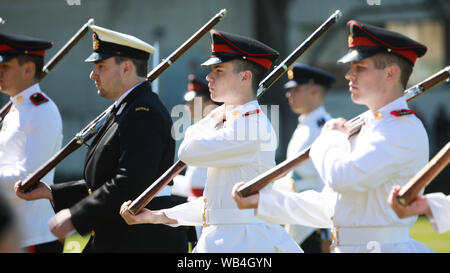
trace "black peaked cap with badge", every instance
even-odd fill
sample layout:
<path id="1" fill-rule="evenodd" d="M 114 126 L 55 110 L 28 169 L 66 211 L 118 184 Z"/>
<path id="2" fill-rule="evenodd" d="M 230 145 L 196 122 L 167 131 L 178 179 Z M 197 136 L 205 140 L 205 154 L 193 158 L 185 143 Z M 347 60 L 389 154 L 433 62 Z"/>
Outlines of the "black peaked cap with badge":
<path id="1" fill-rule="evenodd" d="M 44 58 L 46 50 L 51 48 L 53 46 L 53 42 L 50 42 L 28 36 L 15 34 L 6 34 L 0 33 L 0 62 L 6 62 L 15 57 L 19 55 L 28 55 L 40 57 Z"/>
<path id="2" fill-rule="evenodd" d="M 348 53 L 339 59 L 337 63 L 347 63 L 361 60 L 381 52 L 396 54 L 404 59 L 412 65 L 413 65 L 418 57 L 422 57 L 428 51 L 426 46 L 399 33 L 375 26 L 358 22 L 353 20 L 347 22 L 346 28 L 348 35 Z"/>
<path id="3" fill-rule="evenodd" d="M 288 89 L 293 88 L 301 84 L 310 83 L 321 85 L 328 88 L 335 82 L 335 77 L 329 73 L 321 69 L 304 64 L 299 63 L 295 63 L 288 69 L 287 74 L 289 81 L 284 84 L 284 88 Z"/>
<path id="4" fill-rule="evenodd" d="M 84 62 L 97 62 L 114 56 L 118 56 L 144 60 L 148 60 L 150 54 L 154 53 L 155 49 L 149 44 L 133 36 L 108 29 L 94 25 L 89 26 L 93 31 L 93 53 Z"/>
<path id="5" fill-rule="evenodd" d="M 230 61 L 236 59 L 242 59 L 256 64 L 262 67 L 267 71 L 279 56 L 279 52 L 278 52 L 265 44 L 254 39 L 239 35 L 215 30 L 211 30 L 210 33 L 211 37 L 212 49 L 211 58 L 204 62 L 201 66 L 209 66 Z"/>
<path id="6" fill-rule="evenodd" d="M 199 79 L 200 78 L 193 74 L 188 75 L 188 89 L 184 96 L 185 101 L 191 101 L 195 96 L 202 95 L 210 97 L 209 96 L 209 89 L 207 84 L 203 81 Z"/>

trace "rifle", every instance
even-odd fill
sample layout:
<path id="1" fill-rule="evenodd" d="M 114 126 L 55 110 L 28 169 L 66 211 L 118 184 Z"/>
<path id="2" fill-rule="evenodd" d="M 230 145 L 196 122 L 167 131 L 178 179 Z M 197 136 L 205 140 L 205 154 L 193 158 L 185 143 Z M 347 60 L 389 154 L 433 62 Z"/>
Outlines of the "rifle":
<path id="1" fill-rule="evenodd" d="M 410 204 L 418 195 L 420 191 L 433 181 L 433 180 L 450 162 L 450 141 L 424 166 L 406 185 L 402 187 L 397 197 L 400 203 L 405 206 Z"/>
<path id="2" fill-rule="evenodd" d="M 257 94 L 257 98 L 260 98 L 267 89 L 275 82 L 287 71 L 289 66 L 293 64 L 305 51 L 338 21 L 342 14 L 338 9 L 312 34 L 301 44 L 279 65 L 267 76 L 259 83 Z M 128 211 L 133 215 L 135 215 L 144 207 L 177 175 L 186 167 L 186 164 L 180 160 L 179 160 L 173 165 L 161 176 L 130 204 Z"/>
<path id="3" fill-rule="evenodd" d="M 241 197 L 246 197 L 255 193 L 274 180 L 284 175 L 295 167 L 305 162 L 309 157 L 310 147 L 309 147 L 295 155 L 295 156 L 282 162 L 278 165 L 253 179 L 245 183 L 239 188 L 238 193 Z M 450 70 L 450 65 L 425 80 L 404 91 L 404 95 L 408 102 L 429 90 L 441 82 L 449 78 Z M 361 117 L 364 114 L 361 114 L 356 117 L 346 122 L 346 124 L 350 126 L 350 130 L 349 137 L 359 132 L 364 123 Z"/>
<path id="4" fill-rule="evenodd" d="M 105 122 L 109 113 L 113 110 L 114 103 L 103 112 L 78 133 L 76 135 L 69 143 L 32 174 L 23 181 L 19 190 L 22 192 L 26 192 L 35 186 L 40 180 L 43 177 L 66 157 L 77 149 L 82 145 L 89 146 L 85 143 L 90 140 L 98 132 Z M 159 65 L 155 68 L 147 75 L 147 79 L 151 82 L 164 72 L 169 67 L 190 48 L 203 36 L 219 22 L 221 21 L 226 14 L 226 9 L 223 9 L 218 13 L 184 43 L 178 48 L 166 59 Z"/>
<path id="5" fill-rule="evenodd" d="M 70 40 L 56 53 L 53 57 L 43 68 L 39 82 L 43 80 L 47 75 L 65 55 L 79 42 L 88 31 L 89 29 L 88 27 L 94 23 L 94 19 L 90 18 L 88 22 L 84 24 Z M 13 103 L 9 102 L 1 108 L 0 113 L 0 122 L 2 122 L 4 118 L 9 111 Z"/>

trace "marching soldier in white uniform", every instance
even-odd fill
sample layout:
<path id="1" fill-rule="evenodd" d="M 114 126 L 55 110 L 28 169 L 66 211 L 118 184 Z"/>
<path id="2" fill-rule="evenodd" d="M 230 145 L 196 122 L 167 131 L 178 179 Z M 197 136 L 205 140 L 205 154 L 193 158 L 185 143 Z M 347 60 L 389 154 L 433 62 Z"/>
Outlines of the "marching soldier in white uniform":
<path id="1" fill-rule="evenodd" d="M 323 104 L 326 93 L 328 89 L 335 80 L 335 79 L 330 73 L 314 67 L 299 63 L 295 63 L 287 72 L 289 81 L 283 87 L 289 90 L 286 94 L 289 104 L 293 112 L 300 115 L 298 119 L 298 125 L 292 136 L 288 145 L 287 154 L 287 159 L 308 148 L 319 135 L 323 125 L 332 118 L 327 112 Z M 273 189 L 289 191 L 290 192 L 301 192 L 307 190 L 314 190 L 320 192 L 325 185 L 309 159 L 306 163 L 296 168 L 281 179 L 275 181 Z M 322 252 L 321 248 L 322 242 L 325 244 L 330 238 L 329 230 L 322 230 L 304 226 L 287 224 L 285 227 L 288 232 L 301 247 L 306 252 Z M 328 251 L 329 246 L 323 247 Z"/>
<path id="2" fill-rule="evenodd" d="M 409 237 L 409 230 L 417 218 L 400 219 L 391 208 L 387 200 L 393 185 L 405 185 L 428 161 L 428 137 L 422 124 L 408 108 L 403 92 L 416 59 L 426 53 L 426 47 L 404 35 L 366 24 L 362 24 L 352 20 L 347 23 L 349 52 L 338 61 L 350 64 L 350 68 L 345 77 L 349 82 L 352 102 L 365 105 L 370 109 L 362 117 L 364 124 L 359 134 L 349 139 L 349 128 L 344 119 L 333 119 L 326 123 L 321 134 L 311 147 L 310 156 L 315 166 L 326 185 L 321 193 L 310 191 L 299 193 L 286 193 L 265 188 L 258 193 L 242 199 L 235 193 L 241 184 L 235 186 L 233 195 L 240 208 L 255 207 L 257 215 L 263 219 L 279 223 L 293 223 L 324 228 L 333 228 L 333 252 L 427 252 L 432 250 Z"/>
<path id="3" fill-rule="evenodd" d="M 206 78 L 208 82 L 212 100 L 225 103 L 206 117 L 187 129 L 184 139 L 179 148 L 179 158 L 188 165 L 208 168 L 206 184 L 202 198 L 168 209 L 153 212 L 145 209 L 133 217 L 127 210 L 130 202 L 126 202 L 122 205 L 121 214 L 129 224 L 148 223 L 161 223 L 179 225 L 203 225 L 202 233 L 193 252 L 301 252 L 300 248 L 280 225 L 267 223 L 255 216 L 253 210 L 239 210 L 230 194 L 232 187 L 240 181 L 251 179 L 275 165 L 276 135 L 266 116 L 262 111 L 256 99 L 256 90 L 258 84 L 279 54 L 273 49 L 258 41 L 238 35 L 211 30 L 212 46 L 212 57 L 202 65 L 211 66 L 212 70 Z"/>
<path id="4" fill-rule="evenodd" d="M 51 48 L 52 43 L 25 36 L 0 34 L 0 91 L 9 96 L 12 106 L 4 119 L 0 133 L 0 189 L 8 198 L 17 212 L 19 227 L 21 228 L 22 246 L 30 252 L 56 252 L 62 250 L 62 246 L 51 233 L 46 222 L 55 214 L 49 202 L 45 200 L 39 200 L 27 202 L 18 198 L 14 191 L 14 184 L 19 180 L 25 179 L 27 175 L 31 174 L 42 165 L 61 148 L 62 136 L 62 120 L 58 109 L 54 102 L 40 89 L 39 80 L 41 76 L 44 60 L 45 50 Z M 42 180 L 51 185 L 53 184 L 54 172 L 52 169 Z"/>

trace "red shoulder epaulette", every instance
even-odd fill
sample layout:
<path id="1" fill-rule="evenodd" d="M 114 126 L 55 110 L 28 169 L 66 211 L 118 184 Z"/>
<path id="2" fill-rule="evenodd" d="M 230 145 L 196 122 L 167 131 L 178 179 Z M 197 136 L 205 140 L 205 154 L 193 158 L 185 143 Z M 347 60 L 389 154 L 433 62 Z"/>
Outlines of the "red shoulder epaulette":
<path id="1" fill-rule="evenodd" d="M 415 114 L 415 111 L 414 110 L 406 109 L 403 109 L 399 110 L 395 110 L 390 112 L 391 115 L 398 117 L 406 115 Z"/>
<path id="2" fill-rule="evenodd" d="M 244 117 L 254 114 L 258 114 L 260 113 L 260 109 L 258 109 L 251 111 L 247 112 L 244 114 L 242 114 L 242 117 Z"/>
<path id="3" fill-rule="evenodd" d="M 35 93 L 30 96 L 30 100 L 35 106 L 39 106 L 41 104 L 48 102 L 48 100 L 43 94 L 39 93 Z"/>

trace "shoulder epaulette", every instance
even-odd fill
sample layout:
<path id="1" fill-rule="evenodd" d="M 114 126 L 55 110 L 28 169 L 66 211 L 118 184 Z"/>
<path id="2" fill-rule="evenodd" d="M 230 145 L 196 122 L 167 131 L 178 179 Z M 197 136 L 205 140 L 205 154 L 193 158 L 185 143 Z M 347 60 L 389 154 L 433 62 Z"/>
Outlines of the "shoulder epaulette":
<path id="1" fill-rule="evenodd" d="M 30 96 L 30 101 L 36 106 L 38 106 L 49 101 L 42 93 L 35 93 Z"/>
<path id="2" fill-rule="evenodd" d="M 255 109 L 257 110 L 250 111 L 243 114 L 242 113 L 242 117 L 246 117 L 251 115 L 254 114 L 258 114 L 260 113 L 260 109 Z"/>
<path id="3" fill-rule="evenodd" d="M 396 117 L 398 117 L 406 115 L 415 114 L 415 111 L 408 109 L 403 109 L 399 110 L 395 110 L 390 112 L 390 114 Z"/>

